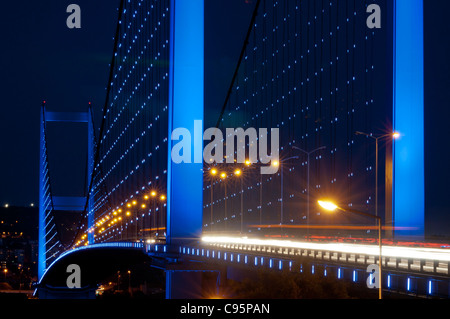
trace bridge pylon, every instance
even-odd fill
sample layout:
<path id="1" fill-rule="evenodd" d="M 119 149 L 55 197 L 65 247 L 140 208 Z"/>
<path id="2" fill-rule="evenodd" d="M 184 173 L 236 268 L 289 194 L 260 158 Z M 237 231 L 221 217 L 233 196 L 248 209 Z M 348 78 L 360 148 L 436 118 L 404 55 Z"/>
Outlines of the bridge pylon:
<path id="1" fill-rule="evenodd" d="M 70 123 L 87 123 L 88 137 L 87 146 L 88 150 L 87 171 L 87 187 L 89 186 L 94 163 L 94 152 L 95 144 L 92 105 L 90 102 L 86 112 L 56 112 L 48 111 L 46 107 L 46 102 L 44 101 L 41 106 L 40 125 L 40 163 L 39 186 L 39 196 L 38 253 L 38 278 L 42 277 L 50 262 L 56 258 L 63 251 L 59 251 L 64 244 L 60 242 L 54 222 L 54 213 L 58 211 L 87 212 L 87 217 L 88 229 L 92 228 L 94 221 L 91 211 L 93 203 L 91 199 L 87 202 L 87 197 L 65 197 L 53 196 L 50 180 L 50 173 L 49 161 L 47 151 L 47 125 L 49 122 Z M 94 242 L 93 232 L 89 232 L 88 239 L 90 243 Z"/>
<path id="2" fill-rule="evenodd" d="M 171 0 L 170 41 L 169 100 L 169 117 L 168 178 L 167 241 L 168 245 L 183 241 L 200 239 L 202 230 L 203 194 L 203 126 L 194 125 L 199 121 L 203 122 L 204 114 L 204 0 Z M 174 143 L 171 139 L 172 131 L 178 128 L 188 129 L 193 137 L 191 145 L 191 152 L 193 159 L 191 163 L 175 163 L 172 159 L 172 147 Z"/>

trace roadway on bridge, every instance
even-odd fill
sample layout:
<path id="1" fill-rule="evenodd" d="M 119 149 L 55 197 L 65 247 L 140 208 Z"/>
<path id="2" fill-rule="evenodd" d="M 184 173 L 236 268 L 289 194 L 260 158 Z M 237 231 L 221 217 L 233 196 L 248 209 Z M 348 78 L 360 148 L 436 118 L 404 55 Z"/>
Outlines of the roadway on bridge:
<path id="1" fill-rule="evenodd" d="M 293 241 L 285 239 L 262 239 L 246 237 L 216 236 L 204 236 L 202 239 L 203 242 L 211 244 L 234 244 L 268 246 L 284 248 L 289 248 L 315 250 L 331 251 L 343 253 L 356 254 L 379 255 L 379 246 L 376 244 L 356 244 L 350 243 L 328 242 Z M 385 257 L 415 259 L 421 259 L 450 262 L 450 247 L 444 244 L 442 248 L 413 247 L 382 245 L 382 256 Z"/>

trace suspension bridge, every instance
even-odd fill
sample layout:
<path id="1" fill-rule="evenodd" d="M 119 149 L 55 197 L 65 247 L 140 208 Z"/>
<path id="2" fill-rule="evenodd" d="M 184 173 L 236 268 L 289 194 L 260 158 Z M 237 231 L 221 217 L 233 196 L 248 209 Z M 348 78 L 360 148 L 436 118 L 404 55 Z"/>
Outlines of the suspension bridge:
<path id="1" fill-rule="evenodd" d="M 220 260 L 225 268 L 233 264 L 295 270 L 305 269 L 297 259 L 307 257 L 310 261 L 327 265 L 352 281 L 365 280 L 360 274 L 371 263 L 383 264 L 388 270 L 382 277 L 384 289 L 415 290 L 426 296 L 448 295 L 448 251 L 446 246 L 424 242 L 423 84 L 423 0 L 381 1 L 385 23 L 380 30 L 367 27 L 369 1 L 347 0 L 317 1 L 313 0 L 291 1 L 257 0 L 240 54 L 223 104 L 217 107 L 219 118 L 212 123 L 205 122 L 204 29 L 204 0 L 121 0 L 106 96 L 100 123 L 94 123 L 93 107 L 90 102 L 85 113 L 50 112 L 43 102 L 41 116 L 39 255 L 40 296 L 50 296 L 53 290 L 64 286 L 65 271 L 52 281 L 50 276 L 80 252 L 110 250 L 115 254 L 119 251 L 142 251 L 158 267 L 166 269 L 168 287 L 172 287 L 182 268 L 174 266 L 182 260 L 194 260 L 198 271 L 215 271 L 209 260 Z M 49 173 L 52 167 L 48 154 L 48 126 L 50 122 L 86 123 L 88 133 L 87 190 L 85 197 L 55 197 Z M 223 156 L 223 150 L 212 147 L 211 158 L 203 161 L 204 132 L 208 125 L 216 132 L 228 132 L 227 128 L 257 129 L 257 139 L 269 140 L 276 129 L 279 134 L 279 157 L 269 164 L 276 167 L 274 174 L 261 174 L 260 168 L 266 164 L 248 156 L 238 161 L 242 150 L 237 148 Z M 383 254 L 381 261 L 372 248 L 380 244 L 374 221 L 347 214 L 327 214 L 315 204 L 322 198 L 332 198 L 341 205 L 381 218 L 383 229 Z M 178 127 L 187 130 L 193 138 L 188 144 L 195 161 L 176 163 L 173 159 L 173 148 L 179 141 L 172 134 Z M 70 242 L 63 241 L 54 217 L 63 211 L 79 212 L 77 231 Z M 213 134 L 219 143 L 234 141 L 236 136 L 225 134 L 221 136 Z M 166 298 L 177 297 L 176 288 L 167 288 Z M 244 154 L 253 147 L 243 135 Z M 258 150 L 262 153 L 274 153 L 275 149 Z M 88 286 L 94 285 L 95 275 Z"/>

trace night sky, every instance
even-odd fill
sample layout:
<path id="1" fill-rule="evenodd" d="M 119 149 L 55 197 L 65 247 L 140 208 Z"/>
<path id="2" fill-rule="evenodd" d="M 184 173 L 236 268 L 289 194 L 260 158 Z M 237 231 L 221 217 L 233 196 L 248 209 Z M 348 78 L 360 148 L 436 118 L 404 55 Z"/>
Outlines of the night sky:
<path id="1" fill-rule="evenodd" d="M 28 206 L 38 201 L 39 139 L 39 113 L 42 100 L 46 100 L 48 109 L 58 111 L 85 111 L 89 101 L 93 104 L 97 114 L 101 114 L 104 103 L 116 25 L 119 0 L 60 0 L 36 1 L 26 0 L 2 2 L 0 66 L 2 103 L 0 121 L 0 205 Z M 450 25 L 448 19 L 450 4 L 449 0 L 425 0 L 425 94 L 426 188 L 426 230 L 433 234 L 450 234 L 450 212 L 448 200 L 450 189 L 449 149 L 450 125 Z M 214 125 L 225 97 L 241 48 L 254 6 L 254 0 L 206 0 L 205 31 L 206 106 L 209 110 L 205 125 Z M 49 154 L 51 158 L 52 183 L 57 196 L 83 195 L 83 180 L 86 158 L 85 149 L 86 131 L 83 125 L 76 124 L 59 128 L 56 124 L 48 131 L 53 136 L 49 141 Z M 81 29 L 67 29 L 66 24 L 66 7 L 74 2 L 81 7 Z"/>

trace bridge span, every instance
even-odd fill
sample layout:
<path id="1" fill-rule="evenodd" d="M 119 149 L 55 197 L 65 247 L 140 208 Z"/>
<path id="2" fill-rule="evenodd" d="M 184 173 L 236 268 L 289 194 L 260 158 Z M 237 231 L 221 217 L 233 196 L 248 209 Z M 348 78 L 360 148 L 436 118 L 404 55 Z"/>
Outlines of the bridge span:
<path id="1" fill-rule="evenodd" d="M 322 215 L 311 203 L 322 198 L 339 198 L 339 206 L 364 211 L 363 215 L 376 218 L 380 226 L 395 230 L 384 233 L 384 237 L 424 236 L 423 85 L 423 0 L 388 0 L 389 24 L 380 30 L 367 29 L 367 3 L 353 0 L 321 2 L 257 0 L 238 62 L 217 121 L 209 119 L 211 110 L 205 106 L 205 0 L 174 0 L 130 1 L 121 0 L 102 119 L 98 127 L 94 127 L 92 104 L 83 115 L 51 113 L 43 102 L 40 123 L 40 186 L 38 289 L 50 294 L 58 290 L 65 292 L 66 267 L 88 258 L 93 269 L 102 264 L 97 257 L 104 253 L 103 263 L 115 265 L 111 257 L 117 248 L 127 252 L 118 263 L 126 265 L 128 253 L 149 258 L 150 266 L 166 272 L 166 298 L 183 297 L 176 285 L 187 272 L 192 276 L 209 271 L 228 277 L 237 269 L 270 269 L 277 271 L 335 273 L 337 278 L 358 283 L 366 283 L 368 266 L 379 263 L 379 247 L 375 244 L 322 242 L 229 236 L 231 230 L 244 230 L 244 225 L 303 225 L 308 233 L 314 224 L 369 224 L 367 220 L 341 215 Z M 381 258 L 383 290 L 429 297 L 449 297 L 449 272 L 450 252 L 447 248 L 413 247 L 383 244 Z M 86 174 L 85 196 L 80 198 L 59 198 L 51 184 L 47 142 L 49 122 L 88 122 L 88 167 Z M 256 149 L 252 143 L 234 143 L 238 131 L 259 132 L 258 141 L 271 139 L 271 155 L 258 160 L 244 150 Z M 58 213 L 68 208 L 81 213 L 71 243 L 64 242 L 56 222 Z M 234 149 L 223 155 L 223 144 L 202 152 L 204 142 L 213 137 L 219 142 L 230 127 L 236 130 L 225 139 Z M 84 287 L 89 298 L 100 277 L 94 275 Z M 270 164 L 276 170 L 270 175 L 257 173 L 261 165 Z M 210 124 L 216 135 L 207 137 L 202 122 Z M 214 230 L 228 235 L 212 236 Z M 384 140 L 379 154 L 378 139 Z M 163 238 L 164 242 L 153 242 L 154 238 Z M 378 184 L 383 172 L 384 183 Z M 93 271 L 100 276 L 102 269 Z M 387 69 L 385 58 L 390 59 Z"/>
<path id="2" fill-rule="evenodd" d="M 65 253 L 52 263 L 36 287 L 36 294 L 41 298 L 95 298 L 95 292 L 104 278 L 121 268 L 125 269 L 134 263 L 146 261 L 150 268 L 162 270 L 165 274 L 166 290 L 165 295 L 167 299 L 196 298 L 197 292 L 188 293 L 180 288 L 186 280 L 200 279 L 205 272 L 212 273 L 218 287 L 225 280 L 242 278 L 243 274 L 255 273 L 261 270 L 282 271 L 333 276 L 340 280 L 364 286 L 372 274 L 367 270 L 370 265 L 378 264 L 378 246 L 373 244 L 333 242 L 319 242 L 279 239 L 265 239 L 235 236 L 215 236 L 205 234 L 201 239 L 181 244 L 170 245 L 163 242 L 148 241 L 95 244 L 74 249 Z M 450 250 L 446 245 L 441 248 L 396 246 L 384 245 L 382 249 L 382 285 L 384 293 L 425 298 L 448 298 L 450 294 L 449 276 Z M 77 289 L 68 289 L 65 283 L 68 275 L 66 269 L 69 264 L 81 265 L 83 285 Z"/>
<path id="3" fill-rule="evenodd" d="M 314 274 L 317 268 L 323 269 L 325 276 L 333 272 L 338 279 L 346 280 L 356 283 L 366 283 L 370 274 L 367 270 L 370 265 L 379 264 L 379 245 L 346 243 L 297 241 L 274 239 L 265 239 L 231 236 L 204 236 L 198 246 L 194 245 L 180 246 L 178 253 L 195 259 L 212 261 L 230 266 L 238 265 L 255 270 L 263 268 L 277 271 L 305 272 Z M 446 298 L 450 296 L 449 276 L 450 250 L 447 245 L 440 248 L 396 246 L 384 245 L 382 249 L 382 286 L 384 291 L 428 298 L 433 297 Z M 152 252 L 164 250 L 166 246 L 148 245 L 146 249 Z"/>

